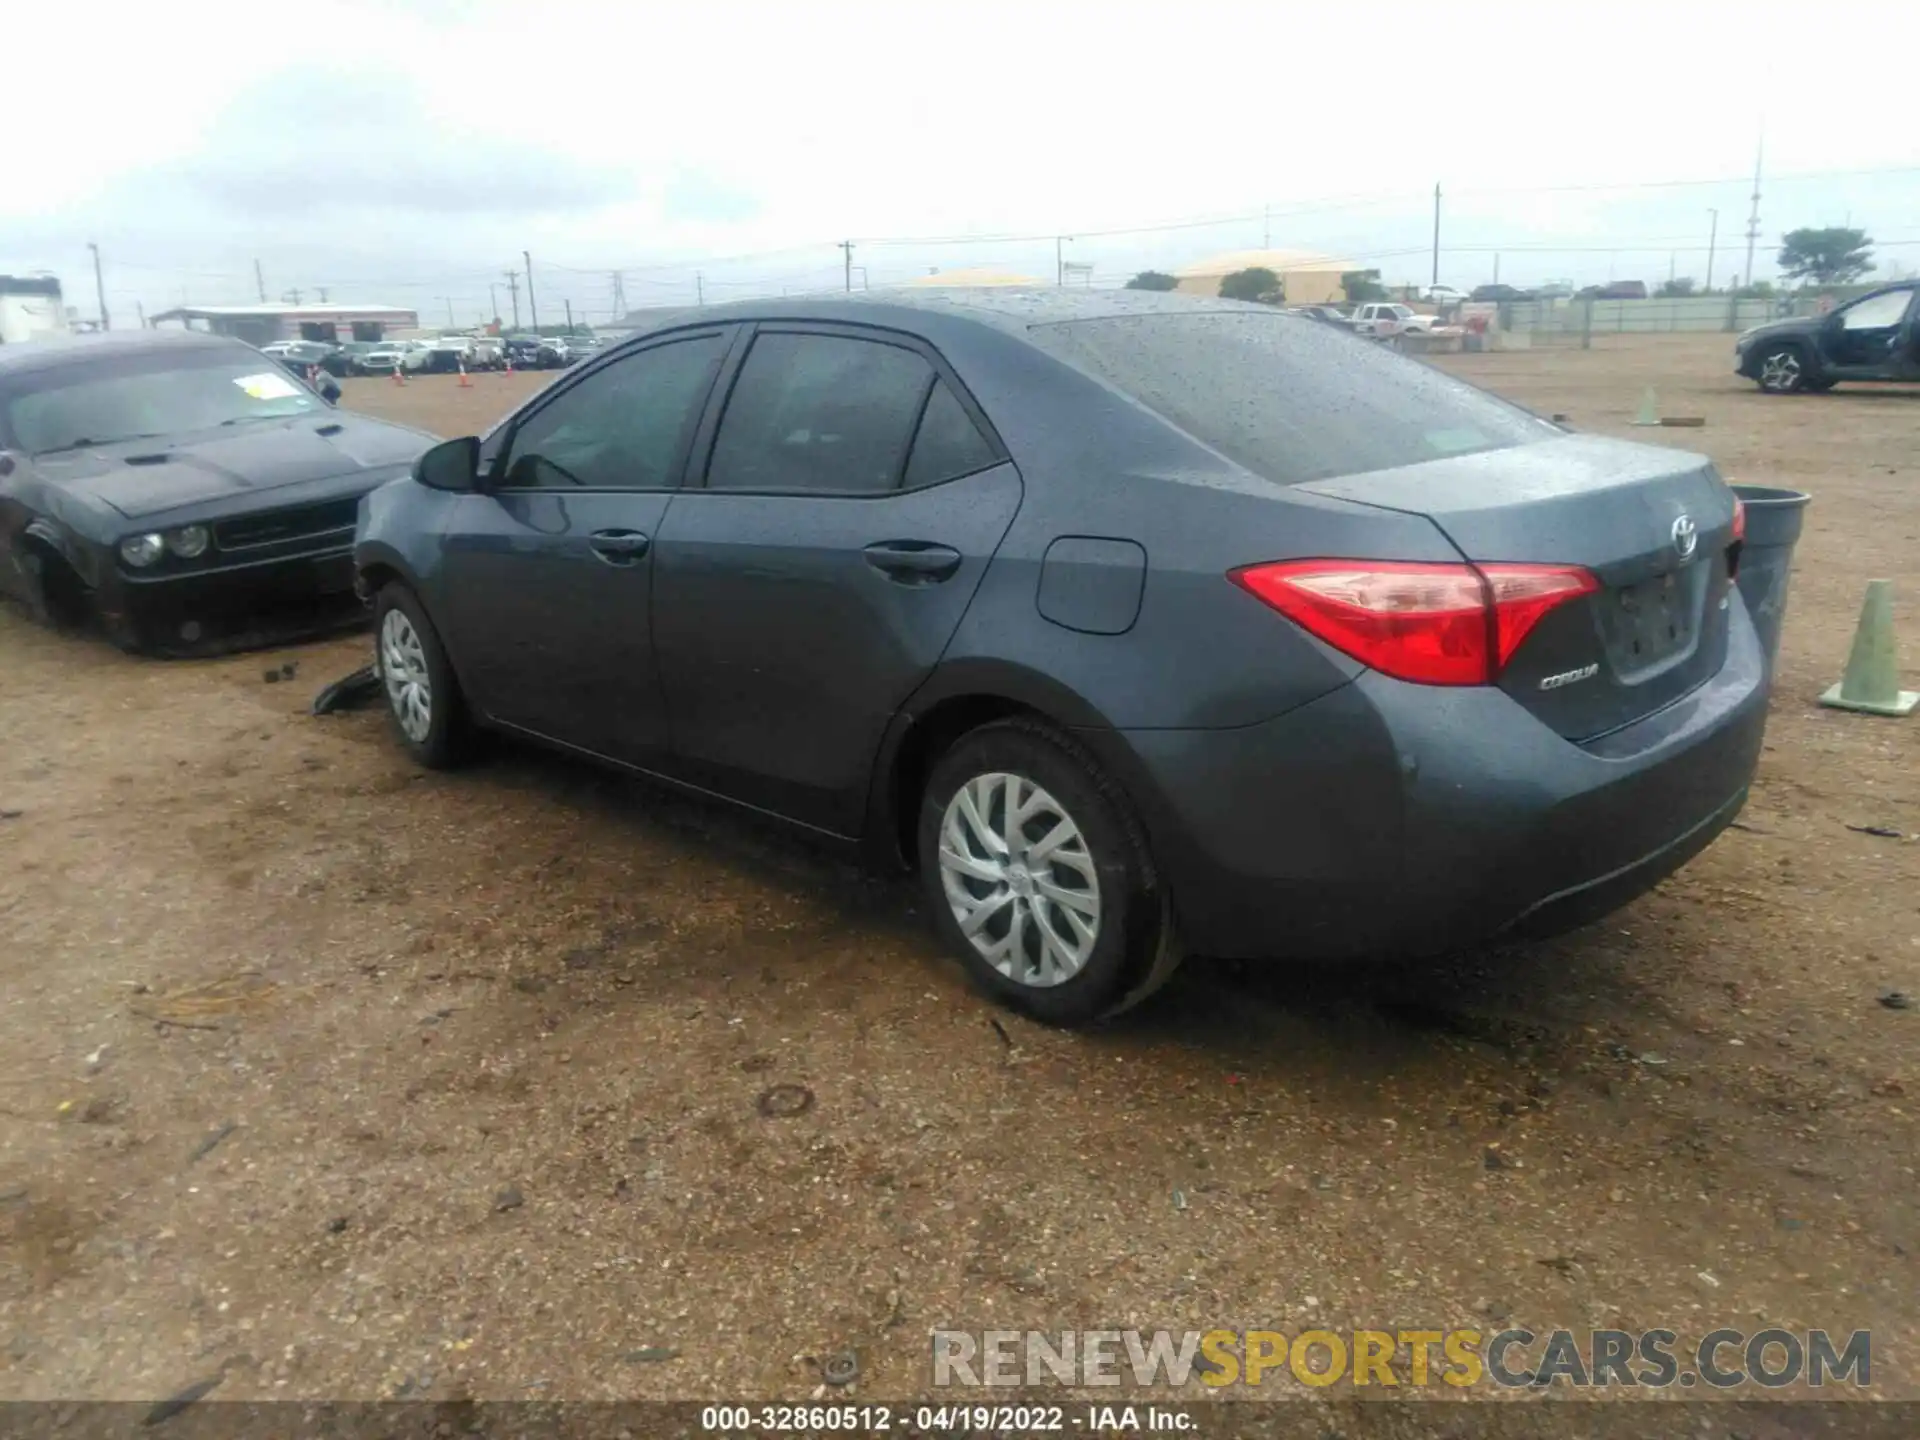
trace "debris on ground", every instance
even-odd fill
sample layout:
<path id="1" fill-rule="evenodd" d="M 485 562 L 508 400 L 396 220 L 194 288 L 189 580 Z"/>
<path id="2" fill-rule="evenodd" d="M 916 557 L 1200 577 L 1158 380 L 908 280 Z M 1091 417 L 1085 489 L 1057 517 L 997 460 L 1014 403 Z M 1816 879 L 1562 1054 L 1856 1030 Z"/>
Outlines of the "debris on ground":
<path id="1" fill-rule="evenodd" d="M 498 1191 L 494 1197 L 493 1208 L 497 1214 L 521 1208 L 525 1203 L 523 1194 L 518 1188 L 510 1186 Z"/>
<path id="2" fill-rule="evenodd" d="M 1903 992 L 1896 990 L 1890 990 L 1879 997 L 1879 1003 L 1885 1008 L 1897 1010 L 1905 1010 L 1911 1007 L 1912 1003 L 1911 998 Z"/>
<path id="3" fill-rule="evenodd" d="M 1845 827 L 1850 831 L 1880 838 L 1899 839 L 1906 838 L 1904 832 L 1896 828 L 1879 825 L 1859 825 L 1849 824 Z"/>
<path id="4" fill-rule="evenodd" d="M 309 712 L 316 717 L 356 708 L 372 700 L 380 692 L 380 681 L 377 668 L 370 663 L 324 687 L 316 696 Z"/>
<path id="5" fill-rule="evenodd" d="M 224 1369 L 212 1376 L 194 1383 L 153 1405 L 141 1421 L 143 1425 L 149 1427 L 161 1424 L 173 1418 L 214 1390 L 224 1378 Z"/>
<path id="6" fill-rule="evenodd" d="M 782 1083 L 769 1088 L 758 1097 L 756 1108 L 764 1118 L 791 1118 L 805 1113 L 813 1107 L 815 1100 L 813 1092 L 805 1086 L 789 1083 Z"/>
<path id="7" fill-rule="evenodd" d="M 821 1376 L 827 1385 L 839 1387 L 849 1385 L 857 1379 L 860 1372 L 859 1362 L 856 1353 L 849 1351 L 828 1356 L 821 1364 Z"/>
<path id="8" fill-rule="evenodd" d="M 196 1163 L 208 1155 L 238 1128 L 237 1122 L 229 1121 L 219 1127 L 204 1138 L 194 1150 L 187 1161 L 189 1165 Z"/>

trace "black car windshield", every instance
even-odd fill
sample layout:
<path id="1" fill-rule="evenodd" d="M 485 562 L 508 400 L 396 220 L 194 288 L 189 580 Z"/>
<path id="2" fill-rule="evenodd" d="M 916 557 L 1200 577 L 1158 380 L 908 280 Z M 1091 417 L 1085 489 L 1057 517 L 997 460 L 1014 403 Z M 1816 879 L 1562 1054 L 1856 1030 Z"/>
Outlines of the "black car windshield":
<path id="1" fill-rule="evenodd" d="M 64 366 L 25 374 L 22 387 L 6 396 L 6 430 L 18 448 L 34 454 L 323 411 L 326 405 L 315 393 L 296 382 L 265 356 L 166 353 L 114 356 L 94 364 Z"/>
<path id="2" fill-rule="evenodd" d="M 1224 312 L 1121 316 L 1030 327 L 1029 336 L 1040 348 L 1117 387 L 1184 431 L 1259 475 L 1280 484 L 1297 484 L 1543 441 L 1561 433 L 1549 424 L 1476 388 L 1326 325 L 1282 313 Z"/>

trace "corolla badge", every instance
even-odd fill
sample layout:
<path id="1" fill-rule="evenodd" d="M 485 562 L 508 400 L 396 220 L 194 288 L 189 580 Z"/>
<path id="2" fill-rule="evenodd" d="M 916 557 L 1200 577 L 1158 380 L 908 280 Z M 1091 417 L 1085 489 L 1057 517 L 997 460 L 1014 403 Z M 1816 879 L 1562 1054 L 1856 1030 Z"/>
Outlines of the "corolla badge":
<path id="1" fill-rule="evenodd" d="M 1698 542 L 1697 526 L 1688 515 L 1682 514 L 1673 523 L 1671 530 L 1671 537 L 1674 548 L 1680 560 L 1684 562 L 1692 558 L 1697 548 Z"/>

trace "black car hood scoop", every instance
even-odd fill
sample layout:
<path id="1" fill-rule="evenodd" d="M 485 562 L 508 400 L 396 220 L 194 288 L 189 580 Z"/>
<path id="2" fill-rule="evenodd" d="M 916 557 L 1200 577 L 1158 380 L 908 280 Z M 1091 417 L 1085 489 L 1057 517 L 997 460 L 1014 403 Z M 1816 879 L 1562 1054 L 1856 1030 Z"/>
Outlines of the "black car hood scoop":
<path id="1" fill-rule="evenodd" d="M 159 450 L 152 439 L 41 458 L 37 463 L 48 481 L 104 502 L 131 519 L 225 498 L 234 498 L 330 478 L 405 466 L 427 447 L 430 438 L 419 432 L 367 418 L 342 416 L 315 427 L 310 417 L 288 422 L 262 422 L 172 438 Z"/>

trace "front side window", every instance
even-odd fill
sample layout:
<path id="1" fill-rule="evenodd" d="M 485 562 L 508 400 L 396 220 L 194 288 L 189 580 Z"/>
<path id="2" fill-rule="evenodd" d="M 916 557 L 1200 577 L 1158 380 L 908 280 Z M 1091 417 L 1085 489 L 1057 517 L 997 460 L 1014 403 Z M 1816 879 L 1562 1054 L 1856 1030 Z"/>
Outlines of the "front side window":
<path id="1" fill-rule="evenodd" d="M 1901 290 L 1864 298 L 1842 312 L 1842 327 L 1848 330 L 1889 328 L 1899 324 L 1911 301 L 1914 292 Z"/>
<path id="2" fill-rule="evenodd" d="M 934 375 L 931 365 L 916 352 L 894 345 L 836 335 L 773 333 L 757 337 L 734 385 L 715 443 L 707 481 L 710 488 L 870 493 L 892 491 L 899 483 L 912 436 Z"/>
<path id="3" fill-rule="evenodd" d="M 514 432 L 502 486 L 519 489 L 664 489 L 677 485 L 680 458 L 712 384 L 724 347 L 721 335 L 709 335 L 664 344 L 621 359 L 583 379 L 536 412 Z"/>

